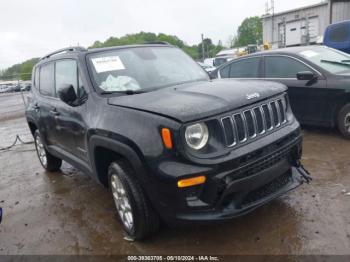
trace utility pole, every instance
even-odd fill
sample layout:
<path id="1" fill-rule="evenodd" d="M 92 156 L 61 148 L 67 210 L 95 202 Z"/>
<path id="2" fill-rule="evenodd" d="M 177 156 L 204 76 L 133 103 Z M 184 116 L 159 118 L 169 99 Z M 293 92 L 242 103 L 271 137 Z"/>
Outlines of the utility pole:
<path id="1" fill-rule="evenodd" d="M 275 23 L 274 19 L 275 21 L 274 12 L 274 0 L 271 0 L 271 4 L 272 16 L 271 21 L 272 19 L 272 43 L 274 43 L 274 34 L 275 28 L 274 21 Z"/>
<path id="2" fill-rule="evenodd" d="M 274 12 L 275 14 L 274 9 L 274 0 L 269 0 L 271 1 L 270 8 L 268 2 L 265 3 L 266 14 L 268 14 L 271 10 L 272 15 L 271 16 L 271 44 L 275 43 L 274 42 L 274 32 L 275 30 L 274 19 L 275 21 Z"/>
<path id="3" fill-rule="evenodd" d="M 286 24 L 286 18 L 284 18 L 283 31 L 284 31 L 283 36 L 284 34 L 284 48 L 286 48 L 287 35 Z"/>
<path id="4" fill-rule="evenodd" d="M 204 41 L 204 36 L 205 35 L 201 34 L 202 42 L 202 59 L 204 63 L 205 56 Z"/>

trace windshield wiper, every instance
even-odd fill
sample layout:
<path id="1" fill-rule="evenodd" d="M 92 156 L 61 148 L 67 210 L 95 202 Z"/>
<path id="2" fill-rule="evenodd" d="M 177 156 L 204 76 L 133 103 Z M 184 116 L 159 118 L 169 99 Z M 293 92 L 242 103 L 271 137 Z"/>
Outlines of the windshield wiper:
<path id="1" fill-rule="evenodd" d="M 339 61 L 325 60 L 319 60 L 322 62 L 333 64 L 341 65 L 350 66 L 350 64 L 349 64 L 343 61 L 347 61 L 348 60 Z"/>
<path id="2" fill-rule="evenodd" d="M 99 94 L 105 95 L 108 94 L 122 94 L 131 95 L 145 93 L 145 91 L 137 90 L 125 90 L 123 91 L 104 91 Z"/>
<path id="3" fill-rule="evenodd" d="M 346 63 L 350 63 L 350 60 L 341 60 L 341 62 Z"/>

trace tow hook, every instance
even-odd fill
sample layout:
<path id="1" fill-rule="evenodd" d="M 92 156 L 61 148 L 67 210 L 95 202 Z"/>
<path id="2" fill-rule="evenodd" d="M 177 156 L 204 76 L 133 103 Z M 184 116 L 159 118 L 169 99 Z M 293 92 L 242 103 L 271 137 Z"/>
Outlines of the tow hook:
<path id="1" fill-rule="evenodd" d="M 309 185 L 310 181 L 312 181 L 312 176 L 311 178 L 310 174 L 304 167 L 301 163 L 300 161 L 297 161 L 295 166 L 297 170 L 302 177 L 306 182 L 307 183 L 308 183 Z"/>

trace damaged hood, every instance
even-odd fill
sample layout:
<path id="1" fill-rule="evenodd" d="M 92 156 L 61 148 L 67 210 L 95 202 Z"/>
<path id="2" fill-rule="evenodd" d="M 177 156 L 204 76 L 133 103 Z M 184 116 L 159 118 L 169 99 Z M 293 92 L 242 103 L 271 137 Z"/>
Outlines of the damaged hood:
<path id="1" fill-rule="evenodd" d="M 241 80 L 223 79 L 225 80 L 203 81 L 183 84 L 161 89 L 151 92 L 126 96 L 110 97 L 107 102 L 112 105 L 139 110 L 169 117 L 181 122 L 187 122 L 200 119 L 233 110 L 259 101 L 283 92 L 287 90 L 286 86 L 274 82 L 247 80 Z"/>

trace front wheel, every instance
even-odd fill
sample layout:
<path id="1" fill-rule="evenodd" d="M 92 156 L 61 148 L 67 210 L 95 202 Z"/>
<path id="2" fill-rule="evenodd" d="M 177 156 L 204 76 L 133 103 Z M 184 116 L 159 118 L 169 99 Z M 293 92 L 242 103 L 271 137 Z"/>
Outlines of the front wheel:
<path id="1" fill-rule="evenodd" d="M 56 157 L 52 155 L 46 150 L 41 138 L 40 134 L 38 130 L 36 130 L 34 134 L 34 140 L 37 153 L 40 162 L 43 167 L 48 171 L 52 172 L 57 171 L 61 168 L 62 160 L 57 158 Z"/>
<path id="2" fill-rule="evenodd" d="M 338 115 L 338 127 L 340 131 L 345 138 L 350 139 L 350 104 L 347 104 L 341 109 Z"/>
<path id="3" fill-rule="evenodd" d="M 140 240 L 155 233 L 159 227 L 159 217 L 151 205 L 135 176 L 134 171 L 128 162 L 124 160 L 120 160 L 111 164 L 109 168 L 109 184 L 112 195 L 117 211 L 119 219 L 127 236 L 126 240 Z"/>

